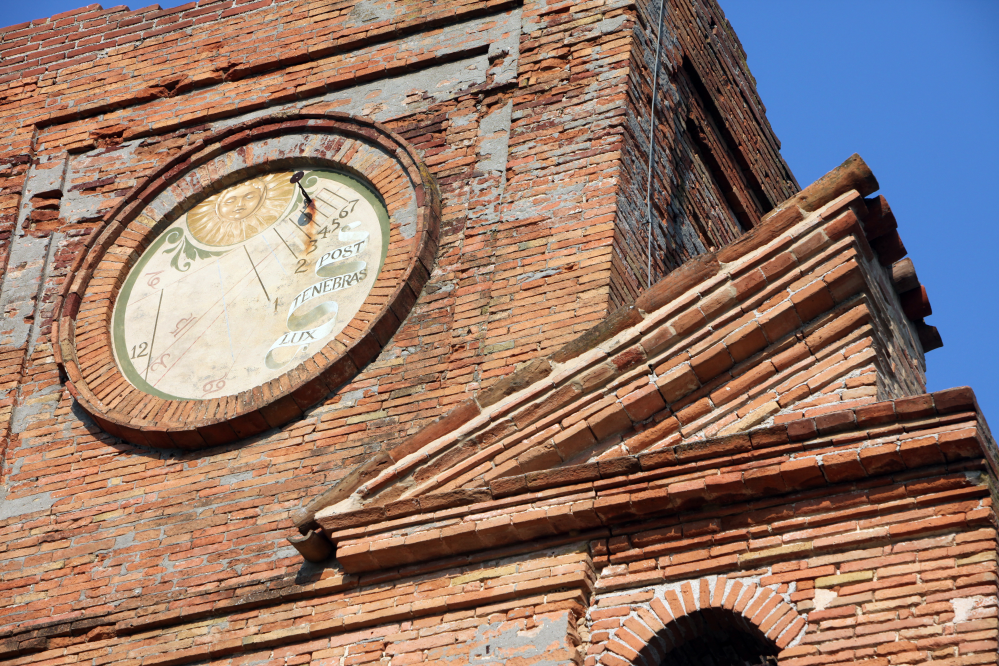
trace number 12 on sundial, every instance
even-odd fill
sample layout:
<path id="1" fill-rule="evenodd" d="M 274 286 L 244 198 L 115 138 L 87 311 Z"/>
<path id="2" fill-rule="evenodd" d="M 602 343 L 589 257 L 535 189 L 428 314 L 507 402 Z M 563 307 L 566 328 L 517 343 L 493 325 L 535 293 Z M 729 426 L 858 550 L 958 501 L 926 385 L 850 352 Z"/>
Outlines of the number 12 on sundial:
<path id="1" fill-rule="evenodd" d="M 359 310 L 383 266 L 388 238 L 388 214 L 380 197 L 369 184 L 338 171 L 278 172 L 246 180 L 207 197 L 167 227 L 141 256 L 120 290 L 113 315 L 113 341 L 117 362 L 130 382 L 142 391 L 165 398 L 196 399 L 238 394 L 280 376 L 321 349 L 344 328 Z"/>

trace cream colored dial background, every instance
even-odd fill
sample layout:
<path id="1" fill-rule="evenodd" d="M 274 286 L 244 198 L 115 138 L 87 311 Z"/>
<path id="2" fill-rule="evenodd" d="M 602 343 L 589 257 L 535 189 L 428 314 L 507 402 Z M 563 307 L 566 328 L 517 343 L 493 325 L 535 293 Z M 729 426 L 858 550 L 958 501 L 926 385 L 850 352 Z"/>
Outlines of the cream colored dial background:
<path id="1" fill-rule="evenodd" d="M 297 187 L 289 182 L 292 172 L 270 174 L 241 183 L 206 199 L 167 228 L 142 255 L 118 295 L 113 318 L 115 356 L 126 377 L 140 390 L 166 398 L 202 399 L 237 394 L 278 377 L 317 352 L 353 318 L 371 290 L 383 262 L 388 232 L 388 215 L 378 196 L 354 177 L 334 171 L 311 171 L 300 181 L 315 202 L 308 208 Z"/>

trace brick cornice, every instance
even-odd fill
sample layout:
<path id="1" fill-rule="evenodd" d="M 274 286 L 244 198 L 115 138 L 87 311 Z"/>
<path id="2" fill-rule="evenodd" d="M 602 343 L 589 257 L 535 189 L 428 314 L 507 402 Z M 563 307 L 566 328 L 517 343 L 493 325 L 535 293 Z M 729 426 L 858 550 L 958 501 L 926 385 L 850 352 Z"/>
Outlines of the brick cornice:
<path id="1" fill-rule="evenodd" d="M 650 452 L 500 478 L 481 488 L 447 491 L 330 516 L 320 521 L 332 536 L 350 538 L 390 531 L 399 527 L 403 518 L 418 517 L 411 524 L 478 513 L 484 509 L 476 503 L 503 502 L 495 508 L 507 508 L 549 498 L 569 496 L 588 490 L 599 492 L 655 480 L 694 478 L 705 473 L 720 473 L 720 467 L 785 458 L 788 454 L 863 445 L 867 441 L 886 437 L 915 438 L 921 432 L 947 430 L 962 435 L 945 438 L 943 452 L 959 459 L 978 457 L 991 459 L 991 435 L 979 425 L 980 413 L 971 388 L 962 387 L 923 395 L 882 402 L 754 430 L 728 437 L 687 442 Z M 862 476 L 877 476 L 878 468 L 861 469 Z M 977 443 L 974 449 L 967 448 L 973 439 Z M 706 495 L 701 501 L 706 504 L 711 498 Z"/>
<path id="2" fill-rule="evenodd" d="M 994 446 L 987 433 L 978 427 L 978 412 L 959 411 L 934 417 L 884 422 L 864 428 L 831 428 L 824 436 L 804 435 L 812 425 L 807 419 L 780 429 L 761 429 L 749 434 L 625 458 L 503 479 L 487 487 L 420 497 L 419 504 L 403 502 L 318 519 L 326 534 L 338 544 L 337 557 L 346 570 L 357 573 L 380 570 L 562 534 L 605 527 L 619 535 L 651 529 L 655 518 L 671 523 L 695 524 L 717 516 L 742 515 L 759 507 L 845 493 L 872 484 L 902 483 L 970 470 L 985 470 L 986 451 Z M 954 405 L 954 390 L 896 402 L 903 409 L 913 401 L 939 398 L 943 405 Z M 679 448 L 703 456 L 689 463 L 676 458 Z M 891 409 L 892 402 L 873 405 L 883 412 Z M 973 493 L 988 495 L 986 488 L 975 485 Z"/>

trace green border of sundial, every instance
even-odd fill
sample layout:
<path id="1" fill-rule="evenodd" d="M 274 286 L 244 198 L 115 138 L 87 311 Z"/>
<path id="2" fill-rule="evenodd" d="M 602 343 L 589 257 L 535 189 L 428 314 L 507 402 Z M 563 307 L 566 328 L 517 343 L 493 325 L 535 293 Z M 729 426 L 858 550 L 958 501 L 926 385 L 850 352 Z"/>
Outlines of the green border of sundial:
<path id="1" fill-rule="evenodd" d="M 123 361 L 119 356 L 119 349 L 127 349 L 124 327 L 125 308 L 118 308 L 119 303 L 126 303 L 133 287 L 144 267 L 163 245 L 167 234 L 174 225 L 172 224 L 159 235 L 131 269 L 116 299 L 112 320 L 112 337 L 114 358 L 125 377 L 136 388 L 150 395 L 169 400 L 199 400 L 199 398 L 187 398 L 171 395 L 153 387 L 145 380 L 127 357 Z M 384 265 L 390 240 L 389 214 L 383 199 L 380 194 L 364 181 L 350 174 L 335 170 L 317 169 L 305 172 L 303 181 L 314 175 L 348 186 L 363 196 L 376 212 L 382 235 L 382 245 L 380 261 L 375 276 L 376 281 Z M 300 189 L 296 188 L 296 194 L 289 206 L 275 221 L 273 226 L 279 223 L 304 201 Z M 181 241 L 193 242 L 193 238 L 187 229 L 186 218 L 180 227 L 184 232 L 184 237 Z M 260 175 L 255 175 L 243 180 L 250 180 Z M 183 251 L 179 246 L 177 252 Z"/>

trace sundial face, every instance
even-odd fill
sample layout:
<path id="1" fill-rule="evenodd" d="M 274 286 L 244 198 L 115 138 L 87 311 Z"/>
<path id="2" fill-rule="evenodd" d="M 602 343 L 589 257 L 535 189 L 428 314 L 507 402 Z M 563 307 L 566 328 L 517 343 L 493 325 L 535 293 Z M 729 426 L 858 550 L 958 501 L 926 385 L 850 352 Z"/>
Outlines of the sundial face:
<path id="1" fill-rule="evenodd" d="M 304 171 L 298 183 L 292 182 L 293 172 L 272 173 L 241 182 L 206 198 L 174 222 L 152 242 L 126 277 L 114 307 L 112 336 L 115 357 L 125 377 L 139 390 L 166 399 L 204 399 L 237 394 L 281 376 L 320 350 L 350 322 L 368 296 L 385 260 L 388 235 L 388 214 L 380 197 L 368 184 L 337 170 Z"/>

